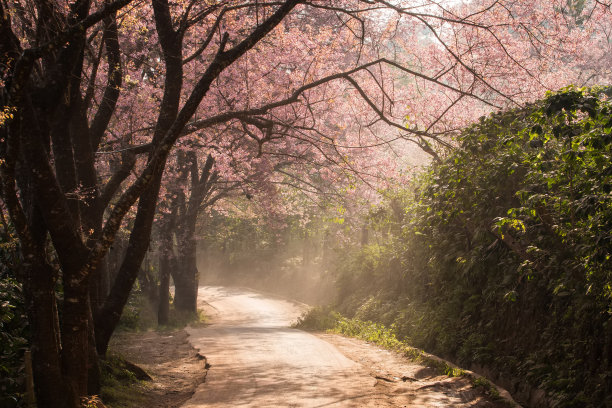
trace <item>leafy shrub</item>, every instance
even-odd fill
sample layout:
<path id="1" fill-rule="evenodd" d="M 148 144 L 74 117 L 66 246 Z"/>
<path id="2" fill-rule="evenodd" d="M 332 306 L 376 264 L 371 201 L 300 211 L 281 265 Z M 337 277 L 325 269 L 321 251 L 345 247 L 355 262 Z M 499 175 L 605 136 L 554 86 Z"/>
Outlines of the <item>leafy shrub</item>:
<path id="1" fill-rule="evenodd" d="M 345 314 L 395 325 L 399 339 L 465 365 L 479 364 L 547 391 L 551 402 L 560 407 L 589 407 L 612 406 L 612 330 L 612 117 L 611 90 L 567 88 L 523 109 L 495 113 L 461 132 L 457 147 L 442 162 L 432 165 L 413 186 L 395 195 L 411 197 L 401 201 L 404 215 L 396 219 L 390 238 L 374 253 L 352 254 L 341 271 L 340 283 L 352 289 L 341 288 L 338 308 Z M 397 213 L 389 202 L 387 213 Z"/>
<path id="2" fill-rule="evenodd" d="M 358 338 L 375 344 L 389 350 L 397 351 L 414 361 L 435 369 L 441 374 L 452 376 L 458 376 L 466 374 L 463 370 L 452 366 L 441 360 L 428 355 L 421 350 L 413 347 L 404 341 L 398 340 L 396 333 L 396 329 L 393 325 L 389 328 L 382 324 L 369 321 L 364 321 L 357 319 L 351 319 L 344 317 L 340 314 L 328 308 L 323 308 L 317 307 L 312 309 L 303 316 L 294 327 L 309 330 L 324 330 L 350 337 Z"/>
<path id="3" fill-rule="evenodd" d="M 0 407 L 15 407 L 19 405 L 25 391 L 24 352 L 28 345 L 27 336 L 28 328 L 20 285 L 13 278 L 4 277 L 0 279 Z"/>
<path id="4" fill-rule="evenodd" d="M 317 306 L 304 313 L 292 327 L 306 330 L 323 331 L 331 329 L 335 327 L 340 317 L 337 313 L 333 312 L 331 308 L 325 307 Z"/>
<path id="5" fill-rule="evenodd" d="M 385 348 L 392 349 L 398 349 L 401 345 L 397 338 L 393 326 L 389 329 L 383 325 L 369 321 L 364 321 L 357 319 L 351 319 L 341 318 L 332 331 L 349 336 L 359 338 L 379 345 Z"/>

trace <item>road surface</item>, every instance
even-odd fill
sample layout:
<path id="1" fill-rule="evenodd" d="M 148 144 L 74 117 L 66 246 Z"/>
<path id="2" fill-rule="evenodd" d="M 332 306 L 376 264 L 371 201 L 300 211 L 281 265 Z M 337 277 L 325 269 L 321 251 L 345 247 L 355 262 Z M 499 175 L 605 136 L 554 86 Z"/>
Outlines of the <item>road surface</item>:
<path id="1" fill-rule="evenodd" d="M 494 407 L 473 389 L 467 379 L 438 376 L 429 369 L 410 362 L 399 356 L 362 341 L 327 334 L 315 335 L 289 327 L 306 310 L 306 306 L 242 289 L 221 287 L 201 287 L 199 291 L 200 306 L 212 315 L 212 324 L 206 327 L 188 329 L 190 342 L 211 365 L 205 382 L 182 408 L 212 407 Z"/>

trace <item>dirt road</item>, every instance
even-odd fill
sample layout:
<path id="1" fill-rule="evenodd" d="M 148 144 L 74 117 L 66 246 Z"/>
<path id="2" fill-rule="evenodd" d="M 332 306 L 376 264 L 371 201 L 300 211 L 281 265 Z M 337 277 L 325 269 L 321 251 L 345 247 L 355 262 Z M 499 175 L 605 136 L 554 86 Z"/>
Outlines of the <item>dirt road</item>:
<path id="1" fill-rule="evenodd" d="M 494 407 L 481 394 L 473 389 L 467 379 L 437 376 L 429 369 L 412 363 L 397 355 L 364 342 L 327 334 L 315 335 L 288 327 L 305 310 L 305 306 L 241 289 L 218 287 L 201 287 L 198 296 L 209 305 L 201 305 L 213 318 L 209 327 L 188 329 L 190 342 L 211 364 L 205 383 L 199 386 L 195 394 L 183 407 L 187 408 L 206 407 L 475 407 Z"/>

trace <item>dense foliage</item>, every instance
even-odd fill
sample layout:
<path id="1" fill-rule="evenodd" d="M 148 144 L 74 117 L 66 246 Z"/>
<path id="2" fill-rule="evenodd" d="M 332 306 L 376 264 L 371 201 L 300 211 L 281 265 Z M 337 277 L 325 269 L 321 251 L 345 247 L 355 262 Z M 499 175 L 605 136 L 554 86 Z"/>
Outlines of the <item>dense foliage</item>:
<path id="1" fill-rule="evenodd" d="M 240 209 L 222 212 L 212 210 L 201 230 L 205 232 L 199 239 L 199 257 L 200 283 L 245 286 L 278 294 L 309 303 L 323 303 L 330 297 L 333 290 L 332 270 L 340 247 L 338 236 L 342 234 L 346 226 L 331 220 L 329 214 L 333 214 L 336 210 L 319 209 L 319 216 L 287 216 L 280 220 L 268 220 L 270 214 L 249 214 Z"/>
<path id="2" fill-rule="evenodd" d="M 28 327 L 22 289 L 14 277 L 16 266 L 19 260 L 17 254 L 18 246 L 16 240 L 12 234 L 12 230 L 8 224 L 2 223 L 0 230 L 0 407 L 20 406 L 25 390 L 25 376 L 24 353 L 28 343 Z"/>
<path id="3" fill-rule="evenodd" d="M 565 407 L 612 406 L 612 227 L 612 109 L 609 89 L 581 89 L 569 88 L 523 109 L 492 114 L 461 133 L 458 147 L 443 162 L 433 165 L 414 190 L 398 193 L 386 208 L 378 210 L 373 219 L 391 233 L 382 243 L 365 246 L 349 256 L 340 277 L 339 310 L 362 320 L 376 320 L 395 325 L 398 336 L 430 352 L 453 359 L 462 365 L 490 369 L 508 389 L 528 404 L 535 388 L 546 389 L 548 404 Z"/>
<path id="4" fill-rule="evenodd" d="M 25 391 L 25 378 L 23 357 L 27 342 L 26 338 L 27 324 L 20 287 L 12 278 L 0 277 L 0 406 L 17 406 Z"/>

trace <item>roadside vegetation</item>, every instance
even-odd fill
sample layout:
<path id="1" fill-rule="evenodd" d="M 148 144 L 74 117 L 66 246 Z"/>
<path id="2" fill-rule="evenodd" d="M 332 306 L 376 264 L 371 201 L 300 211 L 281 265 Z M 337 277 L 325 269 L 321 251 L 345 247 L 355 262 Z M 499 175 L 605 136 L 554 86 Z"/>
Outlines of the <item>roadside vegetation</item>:
<path id="1" fill-rule="evenodd" d="M 386 349 L 399 352 L 414 361 L 435 369 L 440 373 L 452 377 L 464 375 L 465 371 L 449 364 L 442 360 L 429 355 L 422 350 L 413 347 L 405 341 L 398 340 L 394 326 L 388 327 L 380 323 L 369 321 L 363 321 L 356 318 L 347 318 L 325 307 L 318 307 L 309 311 L 296 322 L 292 327 L 306 330 L 325 331 L 363 340 L 373 343 Z"/>
<path id="2" fill-rule="evenodd" d="M 438 373 L 451 377 L 468 376 L 475 387 L 481 388 L 485 394 L 493 400 L 503 402 L 499 392 L 496 387 L 483 377 L 474 375 L 444 360 L 412 346 L 405 340 L 398 340 L 395 326 L 387 327 L 383 324 L 370 321 L 363 321 L 356 318 L 347 318 L 327 307 L 315 307 L 300 317 L 292 327 L 310 331 L 323 331 L 360 339 L 377 345 L 385 349 L 397 352 L 415 362 L 433 369 Z"/>
<path id="3" fill-rule="evenodd" d="M 106 359 L 101 360 L 101 399 L 107 407 L 114 408 L 129 408 L 142 406 L 146 399 L 147 390 L 146 385 L 146 381 L 150 381 L 151 377 L 143 370 L 133 364 L 128 362 L 125 358 L 111 350 Z"/>
<path id="4" fill-rule="evenodd" d="M 408 344 L 477 371 L 484 370 L 525 404 L 533 403 L 539 389 L 547 394 L 537 402 L 556 407 L 612 407 L 612 193 L 612 112 L 610 88 L 582 89 L 568 88 L 522 109 L 495 113 L 464 130 L 456 148 L 406 189 L 387 193 L 387 202 L 369 212 L 370 229 L 374 231 L 370 243 L 349 249 L 337 264 L 337 298 L 332 306 L 347 319 L 316 308 L 300 324 L 318 329 L 327 328 L 385 345 Z"/>
<path id="5" fill-rule="evenodd" d="M 15 272 L 20 261 L 18 256 L 19 250 L 18 241 L 4 218 L 0 216 L 0 407 L 18 407 L 25 406 L 26 380 L 25 353 L 27 349 L 30 330 L 26 315 L 26 307 L 22 287 L 17 281 Z"/>
<path id="6" fill-rule="evenodd" d="M 0 250 L 1 262 L 0 279 L 0 353 L 0 407 L 28 407 L 26 388 L 27 376 L 24 355 L 30 346 L 28 339 L 30 334 L 27 322 L 25 302 L 21 285 L 14 279 L 11 267 L 19 260 L 15 256 L 15 247 L 3 241 Z M 108 354 L 100 361 L 99 370 L 101 387 L 100 394 L 89 398 L 87 406 L 97 407 L 101 403 L 110 408 L 125 408 L 140 407 L 147 401 L 150 390 L 148 385 L 151 378 L 148 373 L 137 365 L 129 361 L 130 357 L 118 352 L 111 346 Z M 205 321 L 205 317 L 200 311 L 196 314 L 176 309 L 171 300 L 168 325 L 158 325 L 154 300 L 149 298 L 140 285 L 136 285 L 123 312 L 118 329 L 118 333 L 136 333 L 154 330 L 166 334 L 173 334 L 190 324 L 197 324 Z M 63 293 L 59 287 L 55 296 L 62 297 Z"/>
<path id="7" fill-rule="evenodd" d="M 25 309 L 20 286 L 13 278 L 2 276 L 0 280 L 0 398 L 0 407 L 18 406 L 24 399 L 26 388 L 26 381 L 24 356 L 28 343 L 29 328 L 25 316 Z"/>

